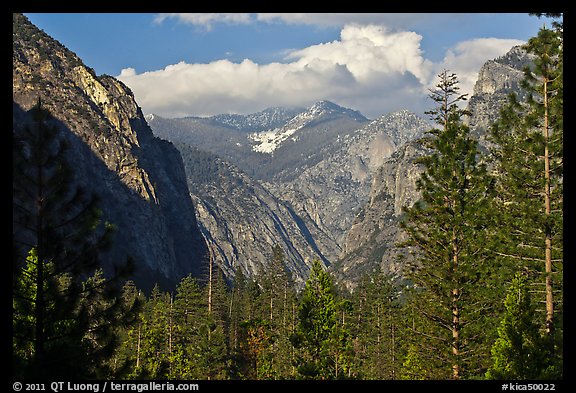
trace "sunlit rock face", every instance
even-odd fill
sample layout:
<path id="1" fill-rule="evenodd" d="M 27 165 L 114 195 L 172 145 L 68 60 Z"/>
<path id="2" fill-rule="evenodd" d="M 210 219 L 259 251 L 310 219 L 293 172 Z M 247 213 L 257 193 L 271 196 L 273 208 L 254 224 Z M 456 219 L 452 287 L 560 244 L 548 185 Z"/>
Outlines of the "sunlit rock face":
<path id="1" fill-rule="evenodd" d="M 30 23 L 24 15 L 14 14 L 13 35 L 13 68 L 14 132 L 28 120 L 26 113 L 41 99 L 42 105 L 51 112 L 58 127 L 71 146 L 68 157 L 79 185 L 96 193 L 101 198 L 100 207 L 103 212 L 103 218 L 117 226 L 112 248 L 104 257 L 104 268 L 123 261 L 130 255 L 136 262 L 135 278 L 144 289 L 157 282 L 171 288 L 184 276 L 191 273 L 200 275 L 207 255 L 206 245 L 197 226 L 193 204 L 189 197 L 183 165 L 178 151 L 169 143 L 154 136 L 131 92 L 124 84 L 110 76 L 96 76 L 93 70 L 84 65 L 80 58 Z"/>

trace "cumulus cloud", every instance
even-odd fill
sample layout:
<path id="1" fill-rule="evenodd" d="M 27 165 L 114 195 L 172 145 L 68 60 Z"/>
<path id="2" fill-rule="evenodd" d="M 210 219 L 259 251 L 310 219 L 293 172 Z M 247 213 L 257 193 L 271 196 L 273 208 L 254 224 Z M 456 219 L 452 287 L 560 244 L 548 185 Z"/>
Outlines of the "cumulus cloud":
<path id="1" fill-rule="evenodd" d="M 260 64 L 248 59 L 238 63 L 222 60 L 201 64 L 177 63 L 160 70 L 138 73 L 132 68 L 123 69 L 118 77 L 131 88 L 144 111 L 170 117 L 195 115 L 207 116 L 225 112 L 248 114 L 273 106 L 305 106 L 324 99 L 359 110 L 368 117 L 375 117 L 388 112 L 406 108 L 420 113 L 429 108 L 427 89 L 436 83 L 436 74 L 444 68 L 457 73 L 461 81 L 461 92 L 470 94 L 478 71 L 485 61 L 503 54 L 519 41 L 514 40 L 482 39 L 463 42 L 448 50 L 442 63 L 434 63 L 424 57 L 420 47 L 422 36 L 410 31 L 392 31 L 383 26 L 350 24 L 343 27 L 338 40 L 290 51 L 282 62 Z"/>
<path id="2" fill-rule="evenodd" d="M 420 46 L 421 36 L 413 32 L 406 32 L 392 33 L 382 26 L 370 25 L 366 26 L 354 25 L 347 25 L 341 32 L 341 40 L 329 43 L 311 46 L 300 50 L 293 51 L 287 58 L 296 58 L 299 62 L 310 63 L 317 59 L 321 59 L 336 64 L 345 64 L 359 82 L 364 82 L 379 74 L 401 74 L 410 73 L 423 82 L 427 79 L 431 63 L 423 58 Z"/>

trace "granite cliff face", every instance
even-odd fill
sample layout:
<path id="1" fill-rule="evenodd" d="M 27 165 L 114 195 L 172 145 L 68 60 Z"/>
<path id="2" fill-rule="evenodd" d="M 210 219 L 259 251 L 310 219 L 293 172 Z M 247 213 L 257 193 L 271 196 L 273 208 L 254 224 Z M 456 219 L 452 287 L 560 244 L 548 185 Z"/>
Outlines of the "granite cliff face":
<path id="1" fill-rule="evenodd" d="M 410 206 L 421 197 L 416 188 L 416 182 L 424 168 L 414 160 L 427 153 L 416 138 L 396 150 L 374 174 L 368 201 L 355 218 L 344 240 L 342 253 L 332 269 L 338 280 L 353 288 L 362 274 L 371 272 L 378 264 L 383 271 L 402 275 L 402 266 L 396 257 L 404 252 L 395 245 L 405 239 L 398 223 L 402 216 L 402 206 Z M 473 95 L 467 103 L 471 116 L 464 120 L 470 125 L 472 135 L 479 139 L 481 149 L 487 149 L 486 135 L 489 125 L 498 118 L 501 109 L 505 104 L 510 93 L 518 93 L 521 99 L 520 81 L 523 77 L 523 68 L 530 64 L 531 58 L 519 47 L 515 47 L 502 57 L 486 62 L 479 72 Z"/>
<path id="2" fill-rule="evenodd" d="M 473 94 L 470 98 L 468 108 L 472 114 L 467 121 L 476 136 L 479 137 L 481 142 L 485 143 L 486 132 L 490 124 L 494 122 L 499 117 L 500 109 L 506 104 L 509 94 L 513 93 L 517 93 L 520 99 L 524 98 L 520 85 L 524 75 L 523 69 L 530 64 L 532 57 L 525 52 L 519 45 L 512 48 L 509 52 L 499 58 L 487 61 L 480 69 L 477 81 L 474 87 Z"/>
<path id="3" fill-rule="evenodd" d="M 206 259 L 207 249 L 197 225 L 193 204 L 188 195 L 185 172 L 180 155 L 173 145 L 154 136 L 137 104 L 131 91 L 122 83 L 110 76 L 96 76 L 93 70 L 85 66 L 77 56 L 30 23 L 23 15 L 13 14 L 13 116 L 15 133 L 40 96 L 44 105 L 59 122 L 59 129 L 71 145 L 69 160 L 73 165 L 77 182 L 84 188 L 94 191 L 100 196 L 104 219 L 118 226 L 113 248 L 105 258 L 105 266 L 124 260 L 128 255 L 134 258 L 137 266 L 135 278 L 145 288 L 158 282 L 171 288 L 182 277 L 190 273 L 199 274 Z"/>
<path id="4" fill-rule="evenodd" d="M 268 264 L 272 261 L 273 252 L 272 247 L 278 245 L 284 252 L 286 269 L 291 272 L 296 284 L 301 285 L 308 275 L 313 259 L 324 260 L 322 255 L 300 219 L 284 202 L 280 200 L 258 181 L 251 178 L 236 167 L 211 153 L 201 151 L 180 143 L 175 145 L 181 152 L 186 168 L 191 195 L 195 204 L 199 223 L 215 261 L 229 279 L 233 278 L 237 270 L 241 270 L 247 277 L 254 277 L 260 274 L 266 274 Z"/>
<path id="5" fill-rule="evenodd" d="M 410 206 L 418 200 L 420 195 L 416 188 L 416 182 L 423 170 L 422 166 L 416 163 L 416 159 L 426 154 L 426 149 L 415 139 L 404 144 L 393 153 L 374 174 L 369 194 L 369 199 L 356 216 L 344 239 L 342 253 L 332 268 L 337 279 L 351 288 L 361 279 L 363 274 L 369 273 L 379 266 L 383 272 L 394 274 L 402 274 L 402 267 L 397 260 L 398 255 L 403 252 L 394 245 L 398 242 L 404 240 L 403 234 L 398 225 L 401 217 L 403 206 Z"/>
<path id="6" fill-rule="evenodd" d="M 270 186 L 272 191 L 287 201 L 313 231 L 316 239 L 326 239 L 320 242 L 323 253 L 332 262 L 336 261 L 345 246 L 345 237 L 361 207 L 368 202 L 373 177 L 382 164 L 399 148 L 407 141 L 422 135 L 429 126 L 424 120 L 407 111 L 400 111 L 382 116 L 336 138 L 325 147 L 322 159 L 316 164 L 298 169 L 292 181 L 277 181 Z"/>

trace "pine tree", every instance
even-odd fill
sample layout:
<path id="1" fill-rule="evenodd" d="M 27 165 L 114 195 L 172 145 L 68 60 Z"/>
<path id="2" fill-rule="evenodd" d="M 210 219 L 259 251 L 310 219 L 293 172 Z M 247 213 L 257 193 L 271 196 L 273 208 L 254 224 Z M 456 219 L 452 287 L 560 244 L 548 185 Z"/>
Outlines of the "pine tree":
<path id="1" fill-rule="evenodd" d="M 296 360 L 299 375 L 306 379 L 333 379 L 342 375 L 337 375 L 334 354 L 346 350 L 347 340 L 347 335 L 338 331 L 338 304 L 332 279 L 328 273 L 324 271 L 319 261 L 314 261 L 310 276 L 303 291 L 298 310 L 298 325 L 295 332 L 290 339 L 297 350 Z"/>
<path id="2" fill-rule="evenodd" d="M 127 364 L 117 364 L 112 367 L 110 360 L 121 344 L 119 329 L 125 328 L 136 323 L 138 313 L 141 306 L 141 300 L 138 296 L 134 296 L 129 299 L 121 296 L 122 291 L 115 286 L 111 287 L 109 280 L 105 278 L 102 268 L 98 270 L 83 283 L 83 293 L 79 304 L 86 309 L 88 324 L 88 328 L 83 340 L 94 360 L 92 362 L 93 366 L 90 376 L 99 379 L 108 378 L 111 374 L 113 369 L 122 368 Z"/>
<path id="3" fill-rule="evenodd" d="M 536 37 L 532 37 L 524 48 L 534 56 L 534 65 L 525 69 L 525 79 L 522 85 L 528 96 L 526 102 L 519 102 L 515 95 L 511 95 L 509 104 L 502 110 L 500 118 L 491 128 L 490 137 L 494 145 L 491 151 L 495 160 L 495 169 L 498 179 L 497 185 L 498 195 L 494 210 L 500 213 L 500 224 L 505 230 L 492 250 L 514 267 L 516 271 L 529 271 L 534 278 L 534 283 L 540 283 L 546 306 L 541 325 L 549 336 L 552 346 L 560 318 L 562 279 L 563 243 L 563 44 L 561 28 L 555 31 L 542 28 Z"/>
<path id="4" fill-rule="evenodd" d="M 206 379 L 227 379 L 229 376 L 229 369 L 228 365 L 229 355 L 228 341 L 229 333 L 229 304 L 227 286 L 222 272 L 216 265 L 212 270 L 211 279 L 206 289 L 206 296 L 209 300 L 206 319 L 201 328 L 201 340 L 199 341 L 201 357 L 201 365 Z"/>
<path id="5" fill-rule="evenodd" d="M 353 308 L 351 301 L 340 296 L 337 296 L 336 309 L 336 323 L 333 331 L 328 340 L 326 358 L 328 362 L 328 367 L 332 371 L 334 379 L 348 379 L 352 377 L 354 354 L 350 324 L 353 318 L 352 314 Z"/>
<path id="6" fill-rule="evenodd" d="M 109 279 L 98 277 L 86 280 L 99 266 L 99 257 L 110 243 L 113 226 L 102 222 L 97 197 L 74 185 L 73 173 L 66 157 L 67 144 L 55 125 L 51 117 L 38 100 L 37 106 L 31 110 L 32 122 L 21 129 L 14 129 L 13 148 L 13 236 L 15 255 L 13 275 L 13 340 L 15 373 L 20 376 L 55 378 L 59 376 L 95 377 L 115 344 L 112 327 L 121 323 L 129 313 L 122 309 L 122 303 L 117 296 L 120 290 L 120 279 L 129 271 L 127 263 Z"/>
<path id="7" fill-rule="evenodd" d="M 169 316 L 171 296 L 167 293 L 161 292 L 158 285 L 155 285 L 147 301 L 143 307 L 138 334 L 138 358 L 137 365 L 131 376 L 135 378 L 163 379 L 167 378 L 169 371 Z"/>
<path id="8" fill-rule="evenodd" d="M 421 354 L 421 350 L 415 344 L 411 344 L 408 348 L 402 364 L 402 367 L 400 373 L 400 379 L 405 380 L 423 380 L 430 379 L 430 375 L 433 374 L 429 360 L 424 358 Z"/>
<path id="9" fill-rule="evenodd" d="M 261 309 L 264 313 L 259 317 L 267 321 L 266 326 L 269 346 L 262 351 L 262 357 L 268 365 L 266 378 L 285 378 L 291 375 L 292 371 L 291 367 L 293 350 L 289 337 L 293 332 L 289 323 L 291 310 L 291 305 L 295 300 L 295 294 L 291 274 L 286 268 L 284 262 L 284 252 L 280 246 L 276 245 L 272 247 L 272 258 L 270 264 L 257 279 L 262 288 L 260 293 Z"/>
<path id="10" fill-rule="evenodd" d="M 479 329 L 486 310 L 493 302 L 482 287 L 488 283 L 486 275 L 490 261 L 484 251 L 484 230 L 489 226 L 487 209 L 491 193 L 491 178 L 487 175 L 486 165 L 479 161 L 477 142 L 470 135 L 469 129 L 460 119 L 466 112 L 457 106 L 467 97 L 460 94 L 456 75 L 445 71 L 439 74 L 440 81 L 436 89 L 431 91 L 431 98 L 439 105 L 434 110 L 427 112 L 442 128 L 430 130 L 424 142 L 431 152 L 420 160 L 424 167 L 424 171 L 417 183 L 418 190 L 422 192 L 422 199 L 412 207 L 406 208 L 404 220 L 401 224 L 409 239 L 402 245 L 411 247 L 417 258 L 408 275 L 416 287 L 415 306 L 427 322 L 423 327 L 430 330 L 413 332 L 429 339 L 429 345 L 435 348 L 433 355 L 440 358 L 438 377 L 458 379 L 478 372 L 480 353 L 489 349 L 482 341 L 486 334 Z"/>
<path id="11" fill-rule="evenodd" d="M 250 371 L 250 362 L 247 358 L 244 348 L 245 348 L 244 342 L 246 339 L 245 328 L 245 322 L 253 319 L 255 314 L 254 309 L 258 297 L 259 287 L 250 279 L 246 277 L 239 268 L 235 274 L 233 285 L 230 296 L 230 334 L 228 339 L 231 355 L 231 378 L 236 379 L 247 378 Z"/>
<path id="12" fill-rule="evenodd" d="M 109 361 L 111 371 L 110 372 L 109 378 L 120 379 L 132 378 L 136 376 L 135 371 L 140 368 L 141 358 L 142 336 L 142 307 L 146 303 L 146 299 L 142 292 L 137 288 L 135 283 L 131 280 L 126 282 L 123 288 L 121 297 L 127 309 L 132 309 L 131 314 L 133 318 L 131 322 L 117 327 L 115 332 L 118 336 L 118 341 L 121 343 L 112 356 Z"/>
<path id="13" fill-rule="evenodd" d="M 207 320 L 206 309 L 202 291 L 196 279 L 189 275 L 181 280 L 177 288 L 174 303 L 174 316 L 175 324 L 172 357 L 172 366 L 171 379 L 200 379 L 204 377 L 203 371 L 199 366 L 201 363 L 201 353 L 199 343 L 202 339 L 202 329 Z"/>
<path id="14" fill-rule="evenodd" d="M 487 379 L 504 379 L 508 380 L 517 379 L 532 379 L 549 378 L 558 372 L 546 365 L 546 352 L 543 348 L 543 342 L 534 318 L 535 310 L 528 288 L 526 276 L 517 275 L 512 281 L 508 289 L 505 301 L 505 313 L 498 328 L 498 338 L 491 349 L 493 362 L 486 374 Z"/>
<path id="15" fill-rule="evenodd" d="M 270 265 L 266 268 L 260 276 L 258 281 L 262 286 L 263 292 L 268 301 L 267 310 L 269 323 L 275 325 L 281 325 L 285 306 L 283 301 L 290 282 L 287 272 L 284 265 L 284 254 L 281 246 L 275 245 L 272 249 L 273 254 Z"/>

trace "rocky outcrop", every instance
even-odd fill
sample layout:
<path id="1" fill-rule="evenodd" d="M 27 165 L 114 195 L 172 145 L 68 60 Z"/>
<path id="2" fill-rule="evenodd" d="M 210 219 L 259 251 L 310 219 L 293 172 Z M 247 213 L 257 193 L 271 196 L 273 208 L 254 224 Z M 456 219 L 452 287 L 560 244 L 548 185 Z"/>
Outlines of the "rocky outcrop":
<path id="1" fill-rule="evenodd" d="M 351 288 L 363 274 L 371 272 L 378 264 L 384 272 L 402 274 L 403 263 L 397 258 L 406 252 L 397 247 L 398 242 L 404 240 L 404 235 L 399 226 L 399 221 L 402 217 L 402 206 L 411 206 L 421 197 L 416 188 L 416 182 L 423 169 L 415 160 L 427 153 L 416 138 L 396 150 L 374 174 L 368 201 L 359 212 L 346 236 L 341 256 L 332 268 L 337 278 Z M 530 64 L 531 58 L 519 47 L 514 47 L 505 56 L 486 62 L 479 72 L 479 76 L 474 88 L 474 95 L 470 98 L 468 106 L 471 116 L 463 120 L 470 125 L 472 135 L 479 139 L 481 149 L 487 149 L 486 135 L 489 125 L 497 119 L 501 109 L 506 103 L 510 93 L 516 93 L 523 99 L 520 85 L 523 75 L 523 68 Z"/>
<path id="2" fill-rule="evenodd" d="M 466 119 L 474 134 L 484 143 L 488 128 L 499 116 L 500 110 L 506 103 L 510 94 L 514 93 L 518 94 L 520 100 L 524 98 L 520 84 L 524 76 L 523 69 L 531 63 L 532 57 L 518 45 L 502 56 L 486 62 L 479 71 L 478 78 L 468 104 L 468 109 L 471 113 L 470 117 Z"/>
<path id="3" fill-rule="evenodd" d="M 154 136 L 131 92 L 123 83 L 109 76 L 98 76 L 73 53 L 30 23 L 23 15 L 13 14 L 13 70 L 14 130 L 41 96 L 43 104 L 59 122 L 59 128 L 72 147 L 68 161 L 72 163 L 78 184 L 100 195 L 104 219 L 118 226 L 113 248 L 105 257 L 104 264 L 109 266 L 130 256 L 135 259 L 137 266 L 135 277 L 144 289 L 158 282 L 170 288 L 183 276 L 191 273 L 199 274 L 206 259 L 207 249 L 197 225 L 193 204 L 189 197 L 184 169 L 179 153 L 171 144 Z"/>
<path id="4" fill-rule="evenodd" d="M 355 218 L 344 240 L 342 254 L 332 268 L 337 279 L 351 288 L 361 279 L 363 274 L 371 273 L 378 265 L 383 272 L 397 274 L 402 274 L 402 265 L 397 258 L 403 251 L 396 247 L 396 243 L 404 239 L 399 223 L 403 213 L 402 206 L 410 206 L 417 201 L 420 195 L 416 188 L 416 182 L 422 171 L 422 167 L 414 161 L 425 154 L 426 150 L 421 145 L 417 139 L 403 145 L 393 153 L 385 163 L 374 174 L 368 201 Z"/>

